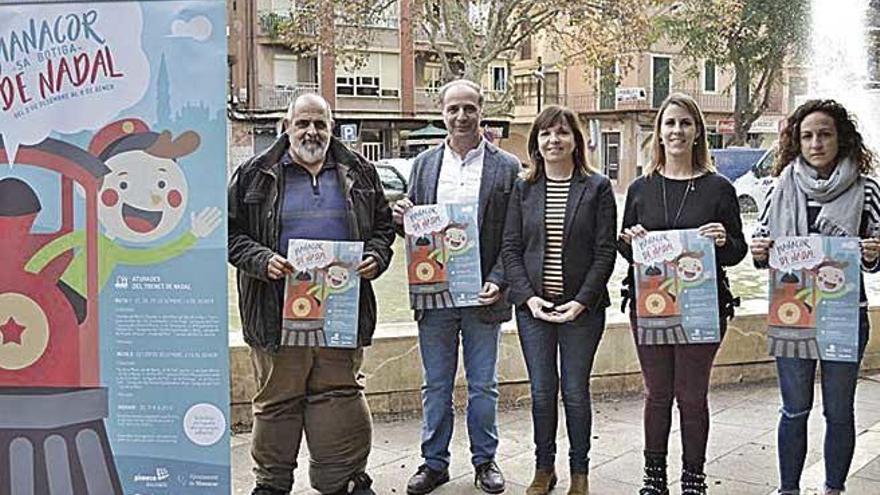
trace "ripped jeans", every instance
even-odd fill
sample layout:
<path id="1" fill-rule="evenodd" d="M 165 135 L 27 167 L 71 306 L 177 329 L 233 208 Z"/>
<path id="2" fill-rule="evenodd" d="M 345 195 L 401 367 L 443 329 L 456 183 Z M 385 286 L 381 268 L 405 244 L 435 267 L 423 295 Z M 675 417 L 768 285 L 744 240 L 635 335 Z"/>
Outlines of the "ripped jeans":
<path id="1" fill-rule="evenodd" d="M 859 315 L 859 362 L 854 363 L 829 361 L 819 361 L 821 368 L 821 386 L 823 410 L 826 424 L 824 442 L 825 486 L 832 489 L 843 490 L 852 459 L 855 445 L 854 399 L 860 361 L 868 339 L 869 323 L 866 308 L 861 308 Z M 807 431 L 808 417 L 812 408 L 817 361 L 793 358 L 776 358 L 782 405 L 778 431 L 778 456 L 780 475 L 780 494 L 798 494 L 800 481 L 806 457 L 808 436 Z"/>

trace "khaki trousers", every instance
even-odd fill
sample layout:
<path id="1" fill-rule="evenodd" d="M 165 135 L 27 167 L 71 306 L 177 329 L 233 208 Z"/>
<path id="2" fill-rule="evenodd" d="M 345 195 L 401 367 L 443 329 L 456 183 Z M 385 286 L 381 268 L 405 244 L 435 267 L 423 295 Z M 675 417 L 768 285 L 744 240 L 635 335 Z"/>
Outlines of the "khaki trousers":
<path id="1" fill-rule="evenodd" d="M 306 437 L 310 458 L 309 476 L 312 487 L 322 493 L 332 493 L 343 488 L 352 476 L 365 470 L 371 444 L 371 418 L 358 376 L 364 350 L 308 347 L 283 347 L 274 355 L 251 347 L 250 353 L 258 388 L 253 400 L 254 421 L 251 454 L 255 463 L 254 471 L 257 483 L 288 491 L 292 489 L 294 471 L 303 433 Z"/>

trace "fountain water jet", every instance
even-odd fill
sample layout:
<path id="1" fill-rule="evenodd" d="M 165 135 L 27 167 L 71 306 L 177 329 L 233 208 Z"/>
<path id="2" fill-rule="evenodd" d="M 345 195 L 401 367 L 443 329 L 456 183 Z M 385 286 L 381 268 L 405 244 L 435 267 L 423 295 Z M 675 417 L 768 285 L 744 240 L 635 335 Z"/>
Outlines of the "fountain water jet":
<path id="1" fill-rule="evenodd" d="M 809 91 L 805 98 L 832 98 L 840 102 L 857 117 L 860 131 L 873 152 L 880 151 L 880 88 L 880 81 L 872 81 L 869 69 L 869 50 L 871 45 L 868 35 L 869 0 L 812 0 L 811 53 L 808 61 L 809 71 Z M 798 98 L 797 104 L 802 103 L 803 99 Z"/>

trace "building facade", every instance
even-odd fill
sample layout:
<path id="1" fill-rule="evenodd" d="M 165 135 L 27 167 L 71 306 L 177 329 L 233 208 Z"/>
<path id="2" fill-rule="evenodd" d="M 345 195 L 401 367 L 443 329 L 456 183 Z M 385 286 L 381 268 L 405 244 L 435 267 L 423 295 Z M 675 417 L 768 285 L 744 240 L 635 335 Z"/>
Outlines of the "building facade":
<path id="1" fill-rule="evenodd" d="M 594 165 L 610 178 L 619 192 L 623 192 L 634 179 L 641 175 L 651 158 L 654 121 L 660 104 L 672 92 L 686 93 L 695 99 L 704 113 L 711 148 L 725 148 L 733 134 L 734 93 L 732 87 L 733 72 L 707 61 L 695 62 L 680 54 L 675 46 L 662 40 L 632 58 L 627 65 L 617 64 L 602 68 L 578 66 L 560 67 L 552 49 L 536 39 L 524 44 L 513 66 L 511 79 L 516 105 L 510 129 L 507 147 L 523 158 L 527 156 L 526 145 L 530 125 L 542 105 L 557 104 L 568 106 L 580 116 L 589 140 L 588 145 Z M 798 68 L 789 68 L 782 83 L 773 88 L 769 109 L 753 124 L 748 145 L 758 147 L 769 147 L 776 140 L 780 122 L 799 100 L 798 95 L 806 93 L 806 79 L 799 74 Z"/>
<path id="2" fill-rule="evenodd" d="M 369 28 L 372 33 L 370 45 L 363 54 L 364 64 L 352 71 L 325 54 L 310 56 L 295 53 L 274 35 L 279 20 L 296 13 L 297 0 L 229 0 L 229 68 L 230 166 L 267 147 L 277 136 L 278 124 L 292 98 L 306 92 L 320 93 L 334 108 L 336 135 L 370 159 L 409 157 L 442 140 L 444 134 L 436 91 L 442 85 L 440 60 L 420 31 L 412 23 L 411 0 L 394 1 Z M 557 53 L 537 35 L 523 44 L 517 54 L 491 64 L 482 80 L 490 109 L 511 92 L 514 105 L 485 118 L 496 142 L 528 163 L 526 144 L 530 126 L 542 105 L 557 104 L 569 106 L 580 116 L 589 136 L 589 147 L 594 164 L 623 192 L 649 163 L 656 109 L 670 92 L 689 93 L 704 109 L 711 147 L 724 147 L 733 133 L 734 99 L 731 70 L 704 61 L 696 63 L 680 54 L 674 45 L 661 40 L 626 63 L 600 68 L 561 65 Z M 779 124 L 789 110 L 801 102 L 807 90 L 805 71 L 791 66 L 779 86 L 774 87 L 769 109 L 753 124 L 749 145 L 767 148 L 776 140 Z"/>
<path id="3" fill-rule="evenodd" d="M 351 71 L 328 55 L 300 56 L 282 43 L 274 34 L 278 21 L 296 13 L 296 0 L 229 0 L 228 5 L 229 28 L 230 152 L 232 167 L 245 157 L 266 147 L 277 135 L 277 126 L 291 100 L 303 93 L 320 93 L 334 108 L 337 135 L 371 160 L 412 156 L 442 139 L 444 134 L 436 93 L 441 84 L 441 66 L 436 53 L 431 50 L 427 41 L 412 24 L 410 0 L 394 1 L 376 23 L 366 27 L 372 33 L 370 46 L 363 54 L 363 65 Z M 489 69 L 482 83 L 487 89 L 487 100 L 491 103 L 503 97 L 507 89 L 507 63 L 501 60 Z M 489 124 L 506 134 L 508 116 L 489 116 Z"/>

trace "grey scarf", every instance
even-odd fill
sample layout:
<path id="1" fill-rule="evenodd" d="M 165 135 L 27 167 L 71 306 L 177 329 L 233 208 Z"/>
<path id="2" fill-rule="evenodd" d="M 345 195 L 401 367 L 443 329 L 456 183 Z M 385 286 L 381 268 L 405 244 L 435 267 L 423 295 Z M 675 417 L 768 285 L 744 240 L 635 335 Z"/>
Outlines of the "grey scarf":
<path id="1" fill-rule="evenodd" d="M 788 236 L 806 236 L 809 232 L 807 213 L 807 197 L 823 205 L 816 221 L 816 227 L 823 236 L 847 236 L 858 237 L 864 203 L 864 180 L 860 175 L 855 163 L 847 157 L 839 162 L 828 179 L 819 179 L 817 171 L 799 157 L 782 170 L 770 199 L 772 208 L 768 213 L 768 228 L 773 237 Z"/>

